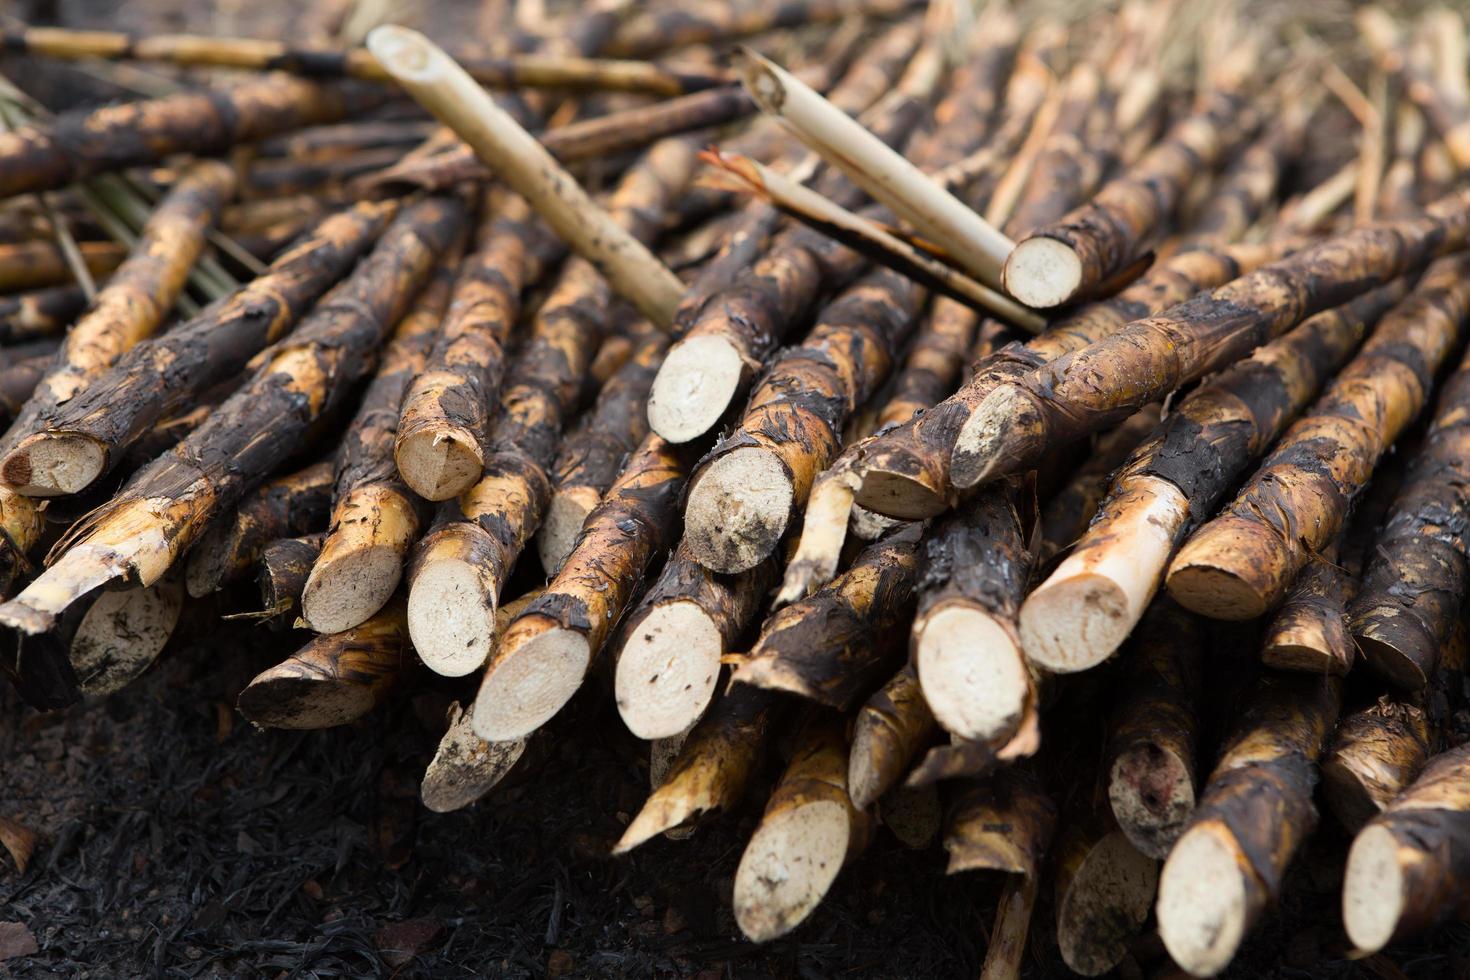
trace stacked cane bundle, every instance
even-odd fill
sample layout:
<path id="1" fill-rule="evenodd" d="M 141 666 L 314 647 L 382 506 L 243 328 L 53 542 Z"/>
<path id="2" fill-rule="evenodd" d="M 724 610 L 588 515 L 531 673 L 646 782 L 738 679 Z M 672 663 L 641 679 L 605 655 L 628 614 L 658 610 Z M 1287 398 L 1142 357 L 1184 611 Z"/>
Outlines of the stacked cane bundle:
<path id="1" fill-rule="evenodd" d="M 593 4 L 544 32 L 507 28 L 457 60 L 411 29 L 382 25 L 360 47 L 296 48 L 277 42 L 25 29 L 0 34 L 6 52 L 245 71 L 236 83 L 48 119 L 16 96 L 5 104 L 33 118 L 0 136 L 0 384 L 11 425 L 0 441 L 1 622 L 17 639 L 5 668 L 28 702 L 49 709 L 116 690 L 143 673 L 206 598 L 257 580 L 261 627 L 316 635 L 241 691 L 238 709 L 260 727 L 314 729 L 355 722 L 432 672 L 466 685 L 421 788 L 430 809 L 460 809 L 491 791 L 578 691 L 613 699 L 626 730 L 648 742 L 653 789 L 615 849 L 621 854 L 760 793 L 767 802 L 734 876 L 734 917 L 749 939 L 766 942 L 799 927 L 882 824 L 913 848 L 943 840 L 950 869 L 1005 876 L 984 976 L 1019 976 L 1034 907 L 1050 910 L 1062 961 L 1084 976 L 1113 970 L 1151 926 L 1187 973 L 1219 974 L 1272 906 L 1323 805 L 1353 837 L 1342 888 L 1346 941 L 1368 952 L 1470 912 L 1470 767 L 1464 721 L 1470 510 L 1470 93 L 1464 16 L 1439 9 L 1409 21 L 1366 7 L 1350 50 L 1230 9 L 1193 22 L 1170 0 L 1135 0 L 1058 19 L 1002 4 L 801 0 L 639 11 Z M 1395 452 L 1407 461 L 1401 488 L 1378 482 Z"/>

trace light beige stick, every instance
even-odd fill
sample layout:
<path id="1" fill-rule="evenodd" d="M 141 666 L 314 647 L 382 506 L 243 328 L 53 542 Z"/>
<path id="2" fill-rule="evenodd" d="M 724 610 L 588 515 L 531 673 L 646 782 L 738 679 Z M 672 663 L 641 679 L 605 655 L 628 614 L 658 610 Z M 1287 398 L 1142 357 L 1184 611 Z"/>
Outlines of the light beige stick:
<path id="1" fill-rule="evenodd" d="M 496 174 L 523 196 L 573 249 L 597 267 L 614 289 L 656 324 L 668 328 L 684 288 L 678 278 L 645 247 L 601 209 L 543 146 L 508 114 L 443 50 L 418 32 L 392 25 L 376 28 L 367 38 L 368 49 L 411 96 L 457 133 Z"/>

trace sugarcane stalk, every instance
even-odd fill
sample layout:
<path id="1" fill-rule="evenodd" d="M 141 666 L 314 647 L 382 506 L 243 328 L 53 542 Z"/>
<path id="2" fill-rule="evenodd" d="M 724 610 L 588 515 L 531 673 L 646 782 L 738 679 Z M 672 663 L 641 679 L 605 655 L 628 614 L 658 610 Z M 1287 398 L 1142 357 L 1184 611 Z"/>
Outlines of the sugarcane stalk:
<path id="1" fill-rule="evenodd" d="M 1429 399 L 1437 370 L 1464 337 L 1470 305 L 1470 259 L 1454 256 L 1434 262 L 1408 297 L 1387 313 L 1355 359 L 1345 367 L 1311 410 L 1289 429 L 1233 502 L 1191 536 L 1170 564 L 1166 583 L 1175 600 L 1197 612 L 1217 618 L 1252 618 L 1278 605 L 1310 553 L 1325 548 L 1341 529 L 1350 503 L 1367 482 L 1381 457 Z M 1395 684 L 1417 687 L 1426 681 L 1422 670 L 1388 675 Z"/>
<path id="2" fill-rule="evenodd" d="M 739 425 L 702 460 L 692 478 L 685 513 L 685 533 L 692 555 L 712 570 L 730 575 L 751 568 L 775 552 L 793 514 L 803 508 L 814 479 L 836 453 L 845 419 L 876 390 L 891 369 L 898 349 L 912 327 L 923 294 L 911 280 L 882 268 L 861 279 L 824 310 L 806 340 L 781 352 L 755 387 Z"/>
<path id="3" fill-rule="evenodd" d="M 1007 877 L 998 899 L 995 923 L 991 931 L 979 980 L 1017 980 L 1021 977 L 1028 933 L 1039 889 L 1039 881 L 1032 877 L 1013 875 Z"/>
<path id="4" fill-rule="evenodd" d="M 491 409 L 496 403 L 507 355 L 506 350 L 521 309 L 521 293 L 559 256 L 559 245 L 535 219 L 528 204 L 516 195 L 492 196 L 477 250 L 463 263 L 441 331 L 421 371 L 405 393 L 397 426 L 395 457 L 400 475 L 416 493 L 428 500 L 447 500 L 470 486 L 479 475 L 490 436 Z"/>
<path id="5" fill-rule="evenodd" d="M 158 328 L 184 286 L 188 270 L 204 246 L 204 230 L 214 222 L 236 183 L 232 169 L 222 163 L 207 161 L 195 164 L 181 176 L 144 228 L 132 253 L 111 277 L 86 314 L 69 333 L 53 365 L 6 434 L 0 448 L 8 458 L 24 439 L 48 425 L 58 406 L 76 397 L 103 378 L 119 358 Z M 44 496 L 54 495 L 53 482 L 63 494 L 80 488 L 70 476 L 72 468 L 66 455 L 54 456 L 39 446 L 14 462 L 8 473 L 0 471 L 0 477 L 20 493 Z M 51 478 L 32 478 L 42 472 Z"/>
<path id="6" fill-rule="evenodd" d="M 1433 421 L 1371 552 L 1349 612 L 1351 633 L 1369 668 L 1400 686 L 1420 688 L 1432 677 L 1440 652 L 1449 638 L 1470 585 L 1470 545 L 1466 536 L 1470 523 L 1470 405 L 1470 358 L 1468 354 L 1445 384 Z"/>
<path id="7" fill-rule="evenodd" d="M 1057 807 L 1030 766 L 1006 768 L 985 780 L 965 780 L 955 797 L 946 820 L 943 844 L 948 856 L 947 875 L 972 870 L 999 871 L 1030 879 L 1039 879 L 1043 861 L 1057 823 Z"/>
<path id="8" fill-rule="evenodd" d="M 1405 83 L 1405 93 L 1421 110 L 1438 133 L 1456 168 L 1462 172 L 1470 168 L 1470 102 L 1457 99 L 1440 88 L 1432 74 L 1427 73 L 1404 48 L 1399 28 L 1390 14 L 1381 7 L 1370 6 L 1357 11 L 1356 22 L 1359 32 L 1381 69 L 1399 75 Z"/>
<path id="9" fill-rule="evenodd" d="M 622 855 L 661 833 L 683 825 L 706 812 L 731 808 L 743 795 L 774 734 L 773 727 L 784 714 L 782 701 L 776 693 L 748 687 L 735 687 L 719 700 L 692 729 L 664 781 L 657 787 L 634 818 L 612 851 Z"/>
<path id="10" fill-rule="evenodd" d="M 920 526 L 908 524 L 865 549 L 845 572 L 825 587 L 775 613 L 764 622 L 760 637 L 734 670 L 731 681 L 785 692 L 847 711 L 893 668 L 897 635 L 907 621 L 917 577 Z"/>
<path id="11" fill-rule="evenodd" d="M 320 530 L 326 526 L 331 508 L 334 469 L 330 461 L 322 461 L 261 484 L 241 501 L 232 518 L 208 530 L 190 552 L 186 563 L 184 581 L 191 597 L 199 598 L 243 579 L 254 569 L 265 547 L 277 539 L 301 535 Z"/>
<path id="12" fill-rule="evenodd" d="M 53 242 L 42 239 L 23 242 L 0 244 L 0 292 L 11 293 L 68 283 L 73 279 L 73 272 L 62 249 Z M 109 274 L 125 260 L 129 251 L 124 245 L 111 242 L 80 242 L 77 247 L 84 267 L 91 275 L 99 277 Z"/>
<path id="13" fill-rule="evenodd" d="M 512 622 L 489 659 L 475 704 L 473 724 L 476 733 L 490 741 L 509 741 L 526 736 L 552 718 L 580 687 L 593 658 L 599 654 L 624 611 L 636 598 L 647 565 L 675 533 L 678 499 L 688 473 L 690 454 L 649 433 L 633 453 L 604 498 L 590 514 L 574 548 L 543 594 Z"/>
<path id="14" fill-rule="evenodd" d="M 759 824 L 743 852 L 734 880 L 733 906 L 737 923 L 745 936 L 755 942 L 767 942 L 788 933 L 806 919 L 824 897 L 844 865 L 863 850 L 871 837 L 872 823 L 865 812 L 854 808 L 847 791 L 847 748 L 840 717 L 826 714 L 813 717 L 798 737 L 793 757 L 774 789 Z"/>
<path id="15" fill-rule="evenodd" d="M 405 606 L 401 600 L 389 605 L 364 622 L 346 631 L 317 637 L 285 661 L 258 674 L 240 693 L 236 708 L 257 727 L 308 730 L 329 728 L 354 722 L 381 704 L 416 663 L 408 635 Z"/>
<path id="16" fill-rule="evenodd" d="M 1006 259 L 1002 279 L 1007 292 L 1034 309 L 1054 307 L 1087 296 L 1136 261 L 1157 237 L 1196 174 L 1228 156 L 1248 136 L 1254 121 L 1241 92 L 1222 89 L 1207 94 L 1199 110 L 1179 122 L 1132 168 L 1100 189 L 1093 200 L 1056 223 L 1045 226 L 1022 239 Z"/>
<path id="17" fill-rule="evenodd" d="M 82 112 L 62 114 L 49 124 L 29 126 L 0 134 L 0 198 L 62 187 L 88 177 L 156 162 L 178 153 L 205 155 L 309 125 L 342 120 L 377 105 L 386 97 L 381 90 L 354 83 L 319 83 L 276 76 L 204 93 L 185 93 Z"/>
<path id="18" fill-rule="evenodd" d="M 1123 661 L 1124 675 L 1117 684 L 1122 695 L 1114 710 L 1107 742 L 1106 768 L 1111 809 L 1121 831 L 1139 852 L 1156 859 L 1165 859 L 1195 808 L 1200 734 L 1200 706 L 1203 695 L 1204 635 L 1201 622 L 1164 599 L 1155 602 L 1141 621 Z"/>
<path id="19" fill-rule="evenodd" d="M 1014 243 L 908 160 L 788 72 L 746 48 L 740 68 L 743 85 L 764 112 L 778 117 L 796 137 L 940 247 L 950 260 L 993 289 L 1000 286 L 1000 269 Z"/>
<path id="20" fill-rule="evenodd" d="M 520 554 L 539 525 L 551 497 L 550 472 L 565 423 L 570 416 L 606 320 L 611 288 L 589 261 L 576 257 L 564 267 L 559 281 L 538 312 L 500 398 L 500 413 L 483 449 L 483 466 L 471 467 L 470 482 L 443 523 L 420 542 L 410 569 L 409 620 L 421 658 L 435 671 L 458 677 L 485 663 L 493 637 L 493 613 L 499 592 Z M 619 219 L 645 238 L 655 235 L 660 205 L 687 177 L 693 157 L 688 147 L 663 143 L 625 177 L 614 198 Z M 446 595 L 452 595 L 459 614 L 449 617 L 440 615 Z M 466 594 L 478 601 L 463 603 Z"/>
<path id="21" fill-rule="evenodd" d="M 68 30 L 64 28 L 28 27 L 0 33 L 0 51 L 63 60 L 111 60 L 162 63 L 185 67 L 209 67 L 284 72 L 310 78 L 344 77 L 375 81 L 391 81 L 391 77 L 366 49 L 297 48 L 275 40 L 178 34 L 136 35 L 121 32 Z M 722 82 L 721 76 L 694 67 L 662 66 L 642 61 L 579 58 L 560 55 L 523 54 L 501 57 L 466 54 L 458 58 L 478 84 L 491 89 L 547 88 L 637 92 L 669 97 L 703 89 Z"/>
<path id="22" fill-rule="evenodd" d="M 1205 204 L 1189 223 L 1183 237 L 1184 245 L 1216 247 L 1239 240 L 1260 218 L 1277 194 L 1284 174 L 1301 152 L 1306 128 L 1311 112 L 1305 107 L 1293 104 L 1284 107 L 1283 119 L 1270 125 L 1225 170 Z"/>
<path id="23" fill-rule="evenodd" d="M 1323 795 L 1334 815 L 1348 831 L 1355 833 L 1388 806 L 1419 776 L 1430 756 L 1434 741 L 1428 716 L 1422 707 L 1385 695 L 1363 710 L 1344 716 L 1322 761 Z"/>
<path id="24" fill-rule="evenodd" d="M 854 806 L 865 810 L 901 783 L 912 761 L 931 739 L 937 727 L 933 714 L 924 698 L 916 671 L 911 662 L 900 670 L 859 708 L 853 722 L 849 763 L 848 783 Z"/>
<path id="25" fill-rule="evenodd" d="M 383 348 L 375 377 L 364 392 L 336 454 L 330 522 L 325 540 L 301 596 L 301 618 L 308 627 L 320 633 L 336 633 L 352 628 L 378 612 L 399 587 L 405 557 L 427 518 L 427 507 L 398 476 L 392 457 L 400 409 L 407 386 L 423 369 L 429 351 L 437 339 L 461 252 L 457 245 L 450 248 Z"/>
<path id="26" fill-rule="evenodd" d="M 897 16 L 917 7 L 915 0 L 797 0 L 776 5 L 754 5 L 706 4 L 691 8 L 652 10 L 628 19 L 619 25 L 608 46 L 608 53 L 620 57 L 642 57 L 675 47 L 729 40 L 743 36 L 814 24 L 820 24 L 857 16 L 876 18 Z"/>
<path id="27" fill-rule="evenodd" d="M 0 341 L 8 345 L 45 337 L 60 336 L 79 314 L 86 309 L 90 299 L 80 285 L 62 285 L 0 297 Z"/>
<path id="28" fill-rule="evenodd" d="M 1335 307 L 1463 245 L 1470 230 L 1470 193 L 1458 191 L 1431 205 L 1421 219 L 1377 224 L 1332 237 L 1155 316 L 1136 321 L 1117 334 L 992 391 L 968 416 L 954 447 L 950 476 L 956 486 L 967 487 L 1029 468 L 1048 447 L 1108 426 L 1186 383 L 1234 362 L 1322 309 Z"/>
<path id="29" fill-rule="evenodd" d="M 635 450 L 648 432 L 646 406 L 648 392 L 668 345 L 668 336 L 649 328 L 642 330 L 630 358 L 602 386 L 594 406 L 565 437 L 552 468 L 555 489 L 537 537 L 539 555 L 544 571 L 553 576 L 571 551 L 589 515 L 612 484 L 627 457 Z"/>
<path id="30" fill-rule="evenodd" d="M 144 340 L 124 354 L 89 386 L 42 416 L 40 429 L 18 443 L 0 462 L 0 476 L 61 492 L 75 492 L 90 486 L 122 462 L 128 450 L 165 417 L 190 407 L 208 390 L 237 375 L 261 349 L 284 338 L 311 306 L 365 252 L 396 211 L 393 204 L 363 203 L 323 219 L 272 262 L 267 272 L 193 318 L 162 335 Z M 69 462 L 64 471 L 72 475 L 65 485 L 30 462 L 32 452 Z"/>
<path id="31" fill-rule="evenodd" d="M 1316 764 L 1338 715 L 1341 679 L 1300 674 L 1266 674 L 1239 704 L 1239 717 L 1184 832 L 1171 850 L 1160 877 L 1156 915 L 1166 948 L 1177 963 L 1194 976 L 1214 976 L 1224 969 L 1267 907 L 1279 896 L 1282 876 L 1318 819 L 1311 795 L 1317 779 Z"/>
<path id="32" fill-rule="evenodd" d="M 1354 350 L 1382 313 L 1405 294 L 1401 284 L 1371 292 L 1336 309 L 1320 313 L 1197 388 L 1130 456 L 1111 483 L 1094 519 L 1071 553 L 1026 600 L 1020 615 L 1021 639 L 1030 660 L 1054 672 L 1089 669 L 1112 655 L 1126 638 L 1162 582 L 1169 560 L 1191 530 L 1208 517 L 1245 470 L 1280 434 Z"/>
<path id="33" fill-rule="evenodd" d="M 308 578 L 325 539 L 325 531 L 292 538 L 282 538 L 271 542 L 262 549 L 257 564 L 256 582 L 261 596 L 262 607 L 260 612 L 249 614 L 249 618 L 257 619 L 273 631 L 291 627 L 298 617 L 301 598 Z"/>
<path id="34" fill-rule="evenodd" d="M 646 245 L 600 208 L 544 148 L 489 97 L 448 55 L 421 34 L 402 28 L 386 27 L 375 30 L 368 38 L 368 49 L 412 96 L 453 129 L 568 242 L 572 249 L 596 266 L 617 293 L 628 298 L 650 321 L 667 328 L 683 289 L 678 279 L 649 251 Z"/>
<path id="35" fill-rule="evenodd" d="M 1470 805 L 1470 746 L 1461 746 L 1434 757 L 1414 784 L 1357 834 L 1349 851 L 1343 886 L 1343 917 L 1348 935 L 1358 949 L 1370 953 L 1446 921 L 1470 917 L 1470 897 L 1463 882 L 1470 867 L 1470 821 L 1465 813 Z"/>
<path id="36" fill-rule="evenodd" d="M 614 675 L 614 694 L 622 721 L 635 736 L 650 739 L 671 737 L 693 725 L 704 713 L 715 694 L 722 662 L 746 630 L 754 623 L 778 571 L 777 561 L 771 559 L 733 577 L 713 573 L 698 562 L 682 542 L 668 558 L 660 575 L 623 627 Z"/>
<path id="37" fill-rule="evenodd" d="M 147 586 L 158 580 L 195 543 L 213 518 L 226 510 L 293 452 L 311 425 L 338 406 L 356 381 L 369 373 L 377 347 L 428 276 L 435 259 L 456 235 L 462 220 L 457 205 L 434 197 L 407 208 L 386 232 L 371 255 L 316 310 L 292 336 L 263 356 L 252 377 L 176 447 L 140 470 L 118 496 L 78 525 L 58 546 L 53 564 L 15 599 L 0 608 L 0 618 L 31 634 L 44 632 L 68 606 L 98 586 L 123 577 Z"/>
<path id="38" fill-rule="evenodd" d="M 1083 308 L 1058 322 L 1043 335 L 1020 345 L 1009 345 L 978 366 L 972 378 L 955 393 L 928 412 L 875 439 L 865 450 L 857 470 L 856 503 L 876 512 L 895 517 L 919 519 L 935 516 L 952 507 L 958 498 L 951 471 L 951 454 L 968 417 L 998 386 L 1120 332 L 1133 320 L 1155 314 L 1206 289 L 1227 282 L 1285 253 L 1282 245 L 1249 245 L 1214 251 L 1187 252 L 1173 257 L 1115 297 Z"/>

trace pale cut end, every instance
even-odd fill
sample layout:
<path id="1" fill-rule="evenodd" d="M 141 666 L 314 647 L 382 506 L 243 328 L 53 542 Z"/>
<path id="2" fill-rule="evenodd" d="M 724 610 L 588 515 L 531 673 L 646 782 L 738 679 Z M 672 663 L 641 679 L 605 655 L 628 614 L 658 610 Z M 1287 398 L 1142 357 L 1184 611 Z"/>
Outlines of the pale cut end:
<path id="1" fill-rule="evenodd" d="M 697 720 L 711 701 L 719 678 L 723 639 L 707 612 L 694 601 L 680 600 L 655 607 L 629 631 L 615 671 L 615 698 L 620 715 L 631 733 L 643 739 L 669 738 L 683 731 Z"/>
<path id="2" fill-rule="evenodd" d="M 1185 970 L 1195 976 L 1208 977 L 1218 974 L 1230 963 L 1246 930 L 1246 891 L 1233 840 L 1213 823 L 1202 823 L 1187 832 L 1172 849 L 1160 878 L 1157 911 L 1159 932 L 1171 957 Z"/>
<path id="3" fill-rule="evenodd" d="M 1365 952 L 1377 952 L 1392 940 L 1405 904 L 1405 881 L 1399 862 L 1399 844 L 1390 830 L 1381 826 L 1368 826 L 1358 834 L 1350 848 L 1343 883 L 1343 919 L 1348 936 L 1356 948 Z"/>
<path id="4" fill-rule="evenodd" d="M 683 827 L 707 808 L 710 802 L 706 797 L 683 791 L 682 788 L 661 787 L 656 789 L 637 814 L 611 852 L 616 855 L 626 853 L 657 836 Z"/>
<path id="5" fill-rule="evenodd" d="M 88 697 L 101 697 L 121 689 L 145 672 L 163 650 L 179 620 L 183 603 L 182 588 L 174 581 L 166 581 L 150 588 L 134 587 L 119 591 L 102 593 L 83 616 L 72 639 L 69 654 L 82 693 Z"/>
<path id="6" fill-rule="evenodd" d="M 1184 760 L 1154 744 L 1143 744 L 1121 753 L 1113 763 L 1109 781 L 1109 799 L 1114 816 L 1134 847 L 1143 854 L 1158 860 L 1166 858 L 1194 809 L 1196 798 L 1190 769 Z"/>
<path id="7" fill-rule="evenodd" d="M 945 512 L 950 505 L 943 497 L 920 481 L 901 474 L 884 471 L 870 470 L 864 473 L 861 485 L 853 496 L 855 504 L 872 512 L 908 521 L 929 519 Z"/>
<path id="8" fill-rule="evenodd" d="M 318 563 L 313 569 L 302 595 L 302 617 L 310 629 L 321 634 L 338 633 L 362 624 L 383 608 L 395 591 L 401 578 L 403 565 L 401 552 L 391 546 L 375 545 L 340 554 L 328 563 Z"/>
<path id="9" fill-rule="evenodd" d="M 1001 457 L 1006 441 L 1035 415 L 1035 405 L 1028 393 L 1016 385 L 1002 385 L 990 393 L 968 417 L 961 427 L 951 458 L 950 478 L 956 487 L 964 488 L 976 485 L 987 479 L 995 469 L 1005 462 Z"/>
<path id="10" fill-rule="evenodd" d="M 692 555 L 705 567 L 722 574 L 735 574 L 754 567 L 774 552 L 786 530 L 794 500 L 792 480 L 776 454 L 762 447 L 748 446 L 728 452 L 703 469 L 690 491 L 685 512 L 685 539 Z"/>
<path id="11" fill-rule="evenodd" d="M 426 770 L 421 786 L 421 800 L 429 810 L 440 813 L 452 812 L 470 805 L 480 799 L 508 773 L 523 754 L 527 744 L 525 740 L 496 743 L 480 739 L 472 730 L 470 712 L 459 712 L 457 704 L 453 709 L 452 721 Z"/>
<path id="12" fill-rule="evenodd" d="M 1027 660 L 1057 674 L 1089 670 L 1111 657 L 1127 637 L 1135 624 L 1129 613 L 1128 598 L 1118 584 L 1109 578 L 1093 574 L 1082 574 L 1046 586 L 1032 593 L 1021 607 L 1019 619 L 1021 641 Z"/>
<path id="13" fill-rule="evenodd" d="M 587 517 L 600 501 L 600 495 L 592 487 L 578 486 L 558 490 L 552 498 L 539 531 L 537 542 L 539 556 L 543 569 L 548 576 L 554 576 L 573 549 Z"/>
<path id="14" fill-rule="evenodd" d="M 1239 621 L 1257 618 L 1269 611 L 1269 605 L 1259 593 L 1240 577 L 1229 570 L 1210 565 L 1176 564 L 1169 571 L 1166 581 L 1167 589 L 1174 600 L 1191 612 L 1213 619 Z"/>
<path id="15" fill-rule="evenodd" d="M 1082 283 L 1082 263 L 1074 249 L 1063 241 L 1047 237 L 1034 237 L 1018 243 L 1007 258 L 1001 275 L 1005 290 L 1019 302 L 1036 309 L 1052 308 L 1066 303 L 1076 295 Z"/>
<path id="16" fill-rule="evenodd" d="M 1083 976 L 1099 976 L 1112 970 L 1123 958 L 1148 917 L 1158 881 L 1158 865 L 1155 860 L 1138 852 L 1121 832 L 1113 831 L 1097 843 L 1083 861 L 1066 894 L 1058 914 L 1057 938 L 1062 957 L 1071 970 Z"/>
<path id="17" fill-rule="evenodd" d="M 372 691 L 364 685 L 322 675 L 304 676 L 288 661 L 259 675 L 238 695 L 237 708 L 251 723 L 261 728 L 276 728 L 290 730 L 320 730 L 352 723 L 372 710 L 376 703 Z"/>
<path id="18" fill-rule="evenodd" d="M 419 32 L 396 25 L 384 25 L 375 28 L 366 36 L 365 45 L 376 60 L 394 75 L 410 81 L 429 82 L 440 76 L 433 46 Z"/>
<path id="19" fill-rule="evenodd" d="M 470 488 L 478 481 L 483 471 L 483 456 L 477 441 L 468 430 L 457 428 L 450 430 L 426 431 L 407 436 L 397 443 L 395 457 L 399 473 L 416 493 L 428 500 L 437 502 L 454 498 Z"/>
<path id="20" fill-rule="evenodd" d="M 554 627 L 535 635 L 508 654 L 497 657 L 497 661 L 485 674 L 472 713 L 474 730 L 480 737 L 496 742 L 525 738 L 551 719 L 571 698 L 580 687 L 590 664 L 590 649 L 587 639 L 576 631 Z"/>
<path id="21" fill-rule="evenodd" d="M 925 698 L 941 726 L 955 736 L 970 740 L 987 740 L 1007 733 L 1022 718 L 1030 689 L 1030 679 L 1022 654 L 1010 632 L 991 616 L 975 608 L 957 604 L 943 607 L 924 618 L 916 639 L 916 665 Z"/>
<path id="22" fill-rule="evenodd" d="M 716 336 L 695 336 L 682 341 L 670 350 L 653 382 L 648 401 L 649 426 L 661 437 L 675 444 L 689 442 L 713 430 L 738 395 L 745 368 L 741 354 L 726 339 Z"/>
<path id="23" fill-rule="evenodd" d="M 456 677 L 467 675 L 484 664 L 493 649 L 496 635 L 495 618 L 495 598 L 485 594 L 480 574 L 470 563 L 456 559 L 443 559 L 426 564 L 414 577 L 407 604 L 407 619 L 412 643 L 420 658 L 428 668 L 443 676 Z"/>
<path id="24" fill-rule="evenodd" d="M 851 830 L 848 812 L 841 803 L 824 799 L 767 816 L 753 835 L 742 856 L 734 881 L 733 904 L 737 923 L 747 938 L 756 943 L 777 939 L 799 926 L 823 899 L 843 866 Z"/>
<path id="25" fill-rule="evenodd" d="M 78 493 L 90 486 L 105 472 L 108 455 L 104 446 L 91 437 L 73 433 L 48 433 L 32 435 L 8 455 L 0 466 L 0 473 L 5 483 L 21 494 L 38 497 L 47 497 Z"/>

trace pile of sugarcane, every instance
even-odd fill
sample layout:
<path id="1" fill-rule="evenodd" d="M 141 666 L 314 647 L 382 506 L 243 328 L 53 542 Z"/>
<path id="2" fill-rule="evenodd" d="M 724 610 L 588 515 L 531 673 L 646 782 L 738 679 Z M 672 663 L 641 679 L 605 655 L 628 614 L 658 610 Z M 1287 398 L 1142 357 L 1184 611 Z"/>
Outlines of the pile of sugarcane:
<path id="1" fill-rule="evenodd" d="M 4 31 L 0 51 L 103 65 L 130 60 L 193 70 L 172 94 L 52 118 L 12 86 L 0 93 L 0 389 L 11 424 L 0 441 L 4 668 L 26 701 L 46 710 L 116 691 L 145 672 L 172 638 L 198 642 L 213 593 L 248 594 L 257 628 L 316 634 L 240 692 L 238 710 L 257 726 L 314 730 L 358 721 L 432 671 L 466 685 L 421 788 L 429 809 L 456 810 L 488 794 L 585 684 L 648 746 L 652 793 L 627 825 L 618 854 L 751 799 L 765 808 L 734 876 L 733 913 L 750 940 L 772 940 L 801 925 L 882 824 L 915 849 L 942 839 L 951 871 L 1005 874 L 983 976 L 1018 976 L 1035 906 L 1053 914 L 1061 958 L 1084 976 L 1111 971 L 1150 927 L 1187 973 L 1216 975 L 1267 915 L 1323 806 L 1351 837 L 1342 885 L 1343 950 L 1373 951 L 1470 913 L 1470 740 L 1464 671 L 1470 654 L 1470 84 L 1464 15 L 1444 8 L 1401 19 L 1364 7 L 1350 43 L 1244 10 L 1145 0 L 1058 17 L 1002 3 L 798 0 L 697 6 L 584 5 L 538 31 L 506 23 L 454 56 L 406 27 L 379 25 L 359 47 L 31 28 Z"/>

